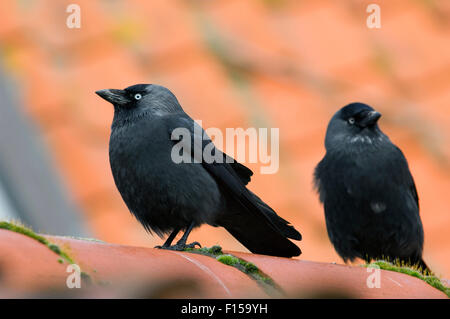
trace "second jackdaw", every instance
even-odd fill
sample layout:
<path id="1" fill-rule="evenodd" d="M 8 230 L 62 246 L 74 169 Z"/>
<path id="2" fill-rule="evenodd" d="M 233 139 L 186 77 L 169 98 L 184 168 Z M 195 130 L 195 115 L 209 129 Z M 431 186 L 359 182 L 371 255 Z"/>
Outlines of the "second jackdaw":
<path id="1" fill-rule="evenodd" d="M 329 237 L 337 252 L 345 261 L 360 258 L 369 262 L 374 259 L 386 259 L 419 266 L 424 270 L 428 268 L 422 258 L 424 235 L 421 219 L 419 213 L 419 200 L 414 181 L 409 169 L 407 161 L 402 152 L 380 129 L 377 123 L 381 115 L 371 107 L 362 103 L 353 103 L 344 107 L 333 116 L 328 126 L 325 141 L 326 155 L 315 168 L 315 181 L 325 212 L 326 225 Z"/>
<path id="2" fill-rule="evenodd" d="M 277 215 L 272 209 L 246 187 L 253 173 L 250 169 L 235 161 L 229 163 L 231 158 L 214 147 L 211 141 L 204 132 L 183 110 L 174 94 L 162 86 L 147 84 L 137 84 L 122 90 L 111 89 L 96 91 L 97 94 L 114 105 L 114 114 L 109 145 L 110 163 L 115 183 L 122 197 L 129 209 L 148 231 L 152 231 L 161 236 L 169 234 L 162 248 L 181 250 L 187 247 L 193 247 L 199 243 L 186 244 L 188 236 L 192 229 L 206 223 L 213 226 L 222 226 L 241 243 L 253 253 L 287 257 L 298 256 L 302 251 L 287 238 L 301 240 L 301 234 L 285 220 Z M 192 152 L 192 162 L 173 160 L 174 149 L 176 145 Z M 205 147 L 214 156 L 215 162 L 194 157 L 198 148 L 201 154 Z M 176 132 L 178 128 L 191 133 L 192 139 L 181 138 Z M 180 231 L 185 231 L 178 243 L 172 246 L 172 241 Z"/>

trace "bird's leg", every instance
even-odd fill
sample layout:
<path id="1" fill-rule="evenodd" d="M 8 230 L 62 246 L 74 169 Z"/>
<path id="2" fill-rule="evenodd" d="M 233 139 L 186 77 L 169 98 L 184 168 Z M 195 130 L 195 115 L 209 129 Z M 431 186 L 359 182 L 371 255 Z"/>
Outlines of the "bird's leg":
<path id="1" fill-rule="evenodd" d="M 178 242 L 174 245 L 170 246 L 166 246 L 166 243 L 161 247 L 160 248 L 164 249 L 181 251 L 185 249 L 186 248 L 195 248 L 195 246 L 197 246 L 201 247 L 200 243 L 196 242 L 194 242 L 190 244 L 186 244 L 187 239 L 195 224 L 193 221 L 186 230 L 185 232 Z M 168 239 L 167 241 L 171 238 L 173 234 L 173 232 Z"/>
<path id="2" fill-rule="evenodd" d="M 170 247 L 172 242 L 175 238 L 178 233 L 179 233 L 180 229 L 179 228 L 175 228 L 177 229 L 174 229 L 162 246 L 155 246 L 155 248 L 166 248 Z"/>
<path id="3" fill-rule="evenodd" d="M 194 242 L 190 244 L 186 244 L 187 240 L 187 239 L 195 224 L 192 222 L 186 230 L 185 232 L 176 245 L 179 246 L 181 246 L 185 248 L 195 248 L 196 244 L 197 245 L 201 247 L 200 243 L 196 242 Z"/>

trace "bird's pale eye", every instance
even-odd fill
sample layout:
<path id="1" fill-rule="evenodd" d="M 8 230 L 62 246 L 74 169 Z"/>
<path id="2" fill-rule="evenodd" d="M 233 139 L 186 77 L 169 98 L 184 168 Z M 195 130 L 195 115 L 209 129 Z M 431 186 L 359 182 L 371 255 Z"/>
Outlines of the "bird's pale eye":
<path id="1" fill-rule="evenodd" d="M 138 93 L 139 94 L 135 94 L 134 96 L 135 100 L 140 100 L 142 97 L 142 95 Z"/>
<path id="2" fill-rule="evenodd" d="M 351 116 L 348 120 L 348 123 L 352 125 L 355 124 L 355 119 L 352 117 Z"/>

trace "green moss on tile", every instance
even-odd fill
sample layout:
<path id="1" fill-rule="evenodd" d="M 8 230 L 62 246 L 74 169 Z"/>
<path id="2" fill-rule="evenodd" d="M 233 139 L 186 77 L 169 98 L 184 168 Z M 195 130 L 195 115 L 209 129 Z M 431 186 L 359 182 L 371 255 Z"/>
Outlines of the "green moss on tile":
<path id="1" fill-rule="evenodd" d="M 224 264 L 235 268 L 248 275 L 260 285 L 269 295 L 278 297 L 283 295 L 284 293 L 280 287 L 268 276 L 259 270 L 259 268 L 254 264 L 237 257 L 230 254 L 224 254 L 221 247 L 216 245 L 209 248 L 205 247 L 197 249 L 189 248 L 185 249 L 185 251 L 204 255 L 215 258 L 218 261 Z"/>
<path id="2" fill-rule="evenodd" d="M 269 295 L 276 296 L 281 296 L 283 293 L 280 287 L 276 285 L 274 281 L 268 276 L 259 270 L 259 268 L 254 264 L 237 257 L 229 254 L 224 254 L 226 255 L 221 255 L 216 258 L 218 261 L 230 266 L 234 267 L 248 275 L 258 283 Z"/>
<path id="3" fill-rule="evenodd" d="M 240 263 L 245 269 L 247 273 L 255 273 L 259 271 L 259 270 L 256 266 L 256 265 L 250 262 L 247 262 L 241 259 L 239 261 Z"/>
<path id="4" fill-rule="evenodd" d="M 412 266 L 407 265 L 398 263 L 393 263 L 386 261 L 382 260 L 378 260 L 369 264 L 365 264 L 364 267 L 374 267 L 379 268 L 384 270 L 393 271 L 401 273 L 415 277 L 424 281 L 435 288 L 443 292 L 450 298 L 450 289 L 443 284 L 439 278 L 434 275 L 426 273 L 425 274 L 419 269 Z"/>
<path id="5" fill-rule="evenodd" d="M 186 248 L 184 251 L 200 254 L 205 255 L 212 257 L 215 257 L 223 254 L 221 246 L 217 245 L 215 245 L 209 248 L 207 247 L 197 248 Z"/>
<path id="6" fill-rule="evenodd" d="M 49 243 L 48 245 L 49 249 L 53 251 L 57 254 L 59 255 L 61 254 L 61 250 L 60 247 L 54 244 Z"/>
<path id="7" fill-rule="evenodd" d="M 0 228 L 22 234 L 31 238 L 48 247 L 52 251 L 56 254 L 60 256 L 57 261 L 61 264 L 67 262 L 70 264 L 76 264 L 75 262 L 68 254 L 65 250 L 68 248 L 66 244 L 66 249 L 63 249 L 59 246 L 51 242 L 46 238 L 42 236 L 37 234 L 29 228 L 17 222 L 13 223 L 12 222 L 0 221 Z M 81 272 L 81 279 L 86 285 L 90 285 L 93 281 L 90 275 L 85 272 Z"/>
<path id="8" fill-rule="evenodd" d="M 48 241 L 42 236 L 36 234 L 30 229 L 18 223 L 12 223 L 4 221 L 0 221 L 0 229 L 3 229 L 11 231 L 22 234 L 36 240 L 41 243 L 47 245 Z"/>
<path id="9" fill-rule="evenodd" d="M 233 266 L 248 274 L 258 274 L 259 270 L 256 265 L 250 262 L 244 261 L 246 260 L 241 259 L 229 254 L 225 254 L 227 255 L 221 255 L 216 258 L 220 262 L 230 266 Z"/>
<path id="10" fill-rule="evenodd" d="M 49 240 L 42 236 L 37 234 L 29 228 L 19 223 L 15 223 L 3 221 L 0 221 L 0 229 L 3 229 L 15 232 L 26 236 L 33 239 L 46 246 L 55 253 L 65 260 L 71 264 L 74 264 L 74 261 L 70 258 L 68 254 L 62 250 L 59 246 L 55 244 L 50 242 Z"/>
<path id="11" fill-rule="evenodd" d="M 239 264 L 239 259 L 233 256 L 229 255 L 221 255 L 216 258 L 216 259 L 220 262 L 227 265 L 231 266 L 235 266 L 235 265 Z"/>

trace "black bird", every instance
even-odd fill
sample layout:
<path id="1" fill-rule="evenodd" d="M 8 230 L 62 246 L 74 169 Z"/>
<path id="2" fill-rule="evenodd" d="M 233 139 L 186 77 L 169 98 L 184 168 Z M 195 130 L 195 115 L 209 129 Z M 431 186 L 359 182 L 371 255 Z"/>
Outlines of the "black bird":
<path id="1" fill-rule="evenodd" d="M 409 169 L 407 161 L 402 152 L 380 129 L 377 123 L 381 114 L 368 105 L 361 103 L 353 103 L 344 107 L 333 116 L 328 126 L 325 141 L 326 154 L 316 167 L 314 175 L 315 184 L 324 207 L 328 235 L 337 252 L 345 262 L 360 258 L 368 262 L 374 259 L 383 259 L 418 266 L 424 270 L 428 269 L 422 258 L 424 235 L 421 219 L 419 213 L 419 200 L 414 181 Z"/>
<path id="2" fill-rule="evenodd" d="M 154 232 L 160 236 L 169 235 L 162 248 L 178 250 L 199 245 L 197 242 L 186 244 L 188 236 L 192 229 L 206 223 L 213 226 L 222 226 L 253 253 L 287 257 L 298 256 L 302 251 L 287 238 L 301 240 L 301 234 L 285 220 L 280 217 L 266 204 L 246 187 L 253 173 L 250 169 L 232 159 L 217 149 L 200 126 L 189 117 L 183 110 L 174 94 L 163 86 L 148 84 L 137 84 L 122 90 L 111 89 L 96 91 L 98 95 L 114 105 L 114 117 L 111 130 L 109 149 L 110 164 L 116 185 L 127 207 L 149 232 Z M 183 148 L 188 151 L 192 163 L 173 160 L 173 156 Z M 195 155 L 202 152 L 206 147 L 217 158 L 227 160 L 203 160 Z M 181 128 L 190 133 L 191 138 L 183 138 L 176 131 Z M 176 245 L 170 246 L 180 230 L 185 232 Z"/>

